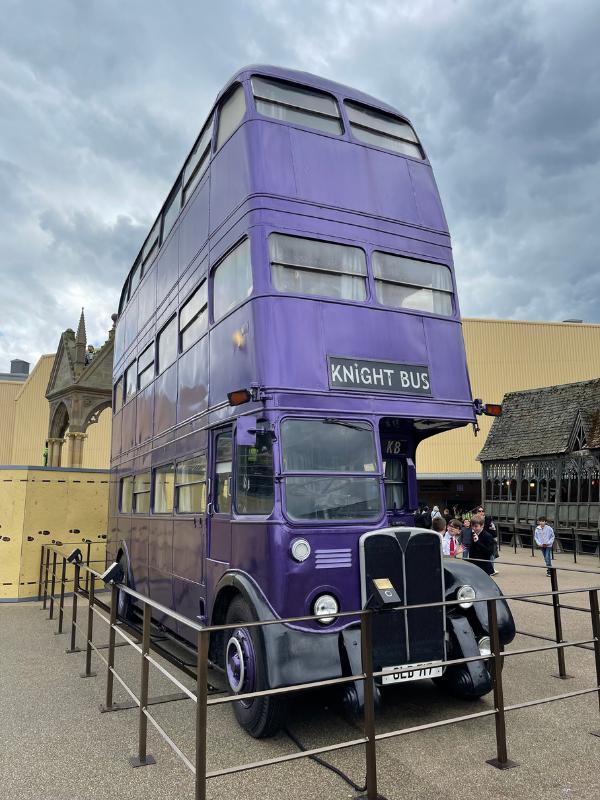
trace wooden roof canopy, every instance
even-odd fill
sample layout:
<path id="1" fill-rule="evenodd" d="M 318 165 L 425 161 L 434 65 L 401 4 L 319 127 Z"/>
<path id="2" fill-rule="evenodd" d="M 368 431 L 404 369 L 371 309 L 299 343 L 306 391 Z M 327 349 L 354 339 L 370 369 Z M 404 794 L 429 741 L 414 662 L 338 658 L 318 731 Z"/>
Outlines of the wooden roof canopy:
<path id="1" fill-rule="evenodd" d="M 479 461 L 493 461 L 562 454 L 575 450 L 600 448 L 600 378 L 592 380 L 509 393 L 504 396 L 502 416 L 495 419 L 485 444 L 478 456 Z"/>

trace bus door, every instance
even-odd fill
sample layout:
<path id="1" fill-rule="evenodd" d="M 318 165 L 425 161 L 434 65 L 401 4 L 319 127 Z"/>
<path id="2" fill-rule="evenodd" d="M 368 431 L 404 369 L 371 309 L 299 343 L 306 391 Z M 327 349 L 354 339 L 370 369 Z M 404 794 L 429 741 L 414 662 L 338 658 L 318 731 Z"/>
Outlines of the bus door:
<path id="1" fill-rule="evenodd" d="M 205 613 L 205 560 L 207 552 L 206 533 L 207 455 L 206 450 L 194 456 L 177 462 L 175 484 L 175 511 L 173 545 L 173 583 L 174 607 L 182 614 L 196 620 L 203 618 Z M 189 640 L 196 634 L 178 622 L 178 633 Z"/>
<path id="2" fill-rule="evenodd" d="M 232 477 L 233 443 L 232 426 L 212 431 L 211 452 L 211 475 L 209 504 L 207 516 L 209 551 L 209 559 L 229 564 L 231 560 L 231 527 L 232 505 Z"/>

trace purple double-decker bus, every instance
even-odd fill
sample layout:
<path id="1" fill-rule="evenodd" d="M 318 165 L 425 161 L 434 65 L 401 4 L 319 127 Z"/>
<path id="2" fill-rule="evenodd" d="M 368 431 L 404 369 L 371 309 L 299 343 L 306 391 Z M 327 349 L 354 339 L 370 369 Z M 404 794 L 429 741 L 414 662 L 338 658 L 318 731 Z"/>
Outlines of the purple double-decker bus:
<path id="1" fill-rule="evenodd" d="M 464 697 L 478 697 L 492 688 L 485 659 L 443 671 L 443 658 L 490 654 L 485 605 L 472 602 L 478 592 L 500 594 L 494 582 L 475 565 L 442 558 L 440 534 L 413 527 L 418 503 L 414 452 L 425 437 L 476 421 L 466 365 L 448 229 L 429 160 L 411 123 L 395 109 L 358 91 L 308 74 L 258 65 L 239 71 L 221 91 L 124 284 L 116 329 L 109 557 L 120 561 L 127 583 L 164 605 L 205 624 L 239 624 L 232 634 L 211 639 L 210 659 L 225 672 L 232 692 L 241 693 L 361 672 L 357 620 L 332 615 L 365 606 L 376 579 L 389 581 L 402 602 L 420 603 L 459 598 L 464 603 L 446 615 L 439 608 L 377 615 L 374 624 L 374 664 L 385 673 L 380 685 L 433 676 Z M 283 721 L 286 700 L 281 694 L 234 703 L 237 720 L 255 737 L 270 735 Z M 247 628 L 245 622 L 317 614 L 315 622 Z M 498 601 L 501 635 L 508 642 L 515 632 L 507 606 Z M 191 631 L 165 617 L 155 619 L 184 640 Z M 360 709 L 361 684 L 347 688 L 346 701 Z M 121 613 L 135 614 L 124 595 Z"/>

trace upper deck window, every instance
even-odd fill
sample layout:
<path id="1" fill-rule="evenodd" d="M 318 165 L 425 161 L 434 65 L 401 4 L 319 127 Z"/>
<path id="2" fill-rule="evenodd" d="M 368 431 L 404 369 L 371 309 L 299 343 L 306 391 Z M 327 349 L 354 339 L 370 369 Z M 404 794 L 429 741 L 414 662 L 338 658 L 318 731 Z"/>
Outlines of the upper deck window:
<path id="1" fill-rule="evenodd" d="M 185 204 L 208 166 L 210 158 L 210 151 L 212 127 L 212 117 L 204 127 L 197 142 L 188 159 L 184 168 L 183 175 L 184 194 L 183 199 L 183 203 Z"/>
<path id="2" fill-rule="evenodd" d="M 129 297 L 131 297 L 139 284 L 141 279 L 141 274 L 142 264 L 140 260 L 138 260 L 134 267 L 131 277 L 129 288 Z"/>
<path id="3" fill-rule="evenodd" d="M 175 361 L 177 354 L 177 322 L 176 317 L 173 317 L 162 330 L 157 337 L 157 375 L 162 372 Z"/>
<path id="4" fill-rule="evenodd" d="M 409 308 L 447 316 L 451 316 L 453 312 L 452 293 L 452 278 L 449 268 L 444 265 L 407 258 L 374 251 L 372 259 L 373 274 L 375 278 L 377 298 L 380 303 L 398 308 Z"/>
<path id="5" fill-rule="evenodd" d="M 246 111 L 244 91 L 241 85 L 238 85 L 234 91 L 226 98 L 222 105 L 219 113 L 217 143 L 217 149 L 219 149 L 238 127 L 242 120 Z"/>
<path id="6" fill-rule="evenodd" d="M 180 347 L 181 351 L 185 350 L 192 344 L 199 339 L 202 334 L 207 330 L 207 323 L 208 319 L 207 306 L 208 301 L 207 292 L 207 283 L 205 280 L 201 285 L 191 296 L 181 308 L 179 321 L 180 331 Z"/>
<path id="7" fill-rule="evenodd" d="M 300 125 L 333 134 L 338 135 L 342 134 L 342 124 L 337 101 L 331 95 L 312 89 L 269 78 L 254 76 L 252 80 L 252 87 L 257 111 L 266 116 L 282 121 Z"/>
<path id="8" fill-rule="evenodd" d="M 280 234 L 272 234 L 269 238 L 269 249 L 273 284 L 278 291 L 330 297 L 340 299 L 359 301 L 365 300 L 367 294 L 366 285 L 367 275 L 366 258 L 363 250 L 355 247 Z"/>
<path id="9" fill-rule="evenodd" d="M 136 390 L 136 363 L 135 361 L 125 370 L 125 396 L 124 401 L 126 403 L 135 396 Z"/>
<path id="10" fill-rule="evenodd" d="M 144 350 L 138 359 L 138 389 L 142 389 L 151 382 L 154 374 L 154 348 L 153 344 Z"/>
<path id="11" fill-rule="evenodd" d="M 360 141 L 420 159 L 425 158 L 419 145 L 417 137 L 411 126 L 406 122 L 392 115 L 354 102 L 346 101 L 345 105 L 348 115 L 353 136 Z"/>
<path id="12" fill-rule="evenodd" d="M 213 272 L 213 317 L 215 322 L 222 317 L 231 309 L 252 293 L 252 279 L 250 245 L 249 239 L 245 239 L 231 252 L 223 259 Z"/>
<path id="13" fill-rule="evenodd" d="M 162 240 L 163 242 L 168 235 L 176 221 L 181 207 L 181 184 L 178 184 L 176 188 L 167 202 L 163 215 Z"/>
<path id="14" fill-rule="evenodd" d="M 144 264 L 158 251 L 158 243 L 160 228 L 160 216 L 151 231 L 144 245 L 142 252 L 142 263 Z"/>

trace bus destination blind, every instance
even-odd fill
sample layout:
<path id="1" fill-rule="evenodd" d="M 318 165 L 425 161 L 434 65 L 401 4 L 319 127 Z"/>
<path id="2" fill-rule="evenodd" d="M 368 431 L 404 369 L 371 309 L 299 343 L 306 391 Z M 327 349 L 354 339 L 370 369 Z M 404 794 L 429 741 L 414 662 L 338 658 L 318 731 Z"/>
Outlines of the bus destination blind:
<path id="1" fill-rule="evenodd" d="M 431 395 L 429 372 L 427 366 L 411 365 L 392 362 L 382 362 L 373 360 L 355 359 L 332 356 L 327 356 L 329 387 L 350 390 L 402 394 Z"/>

